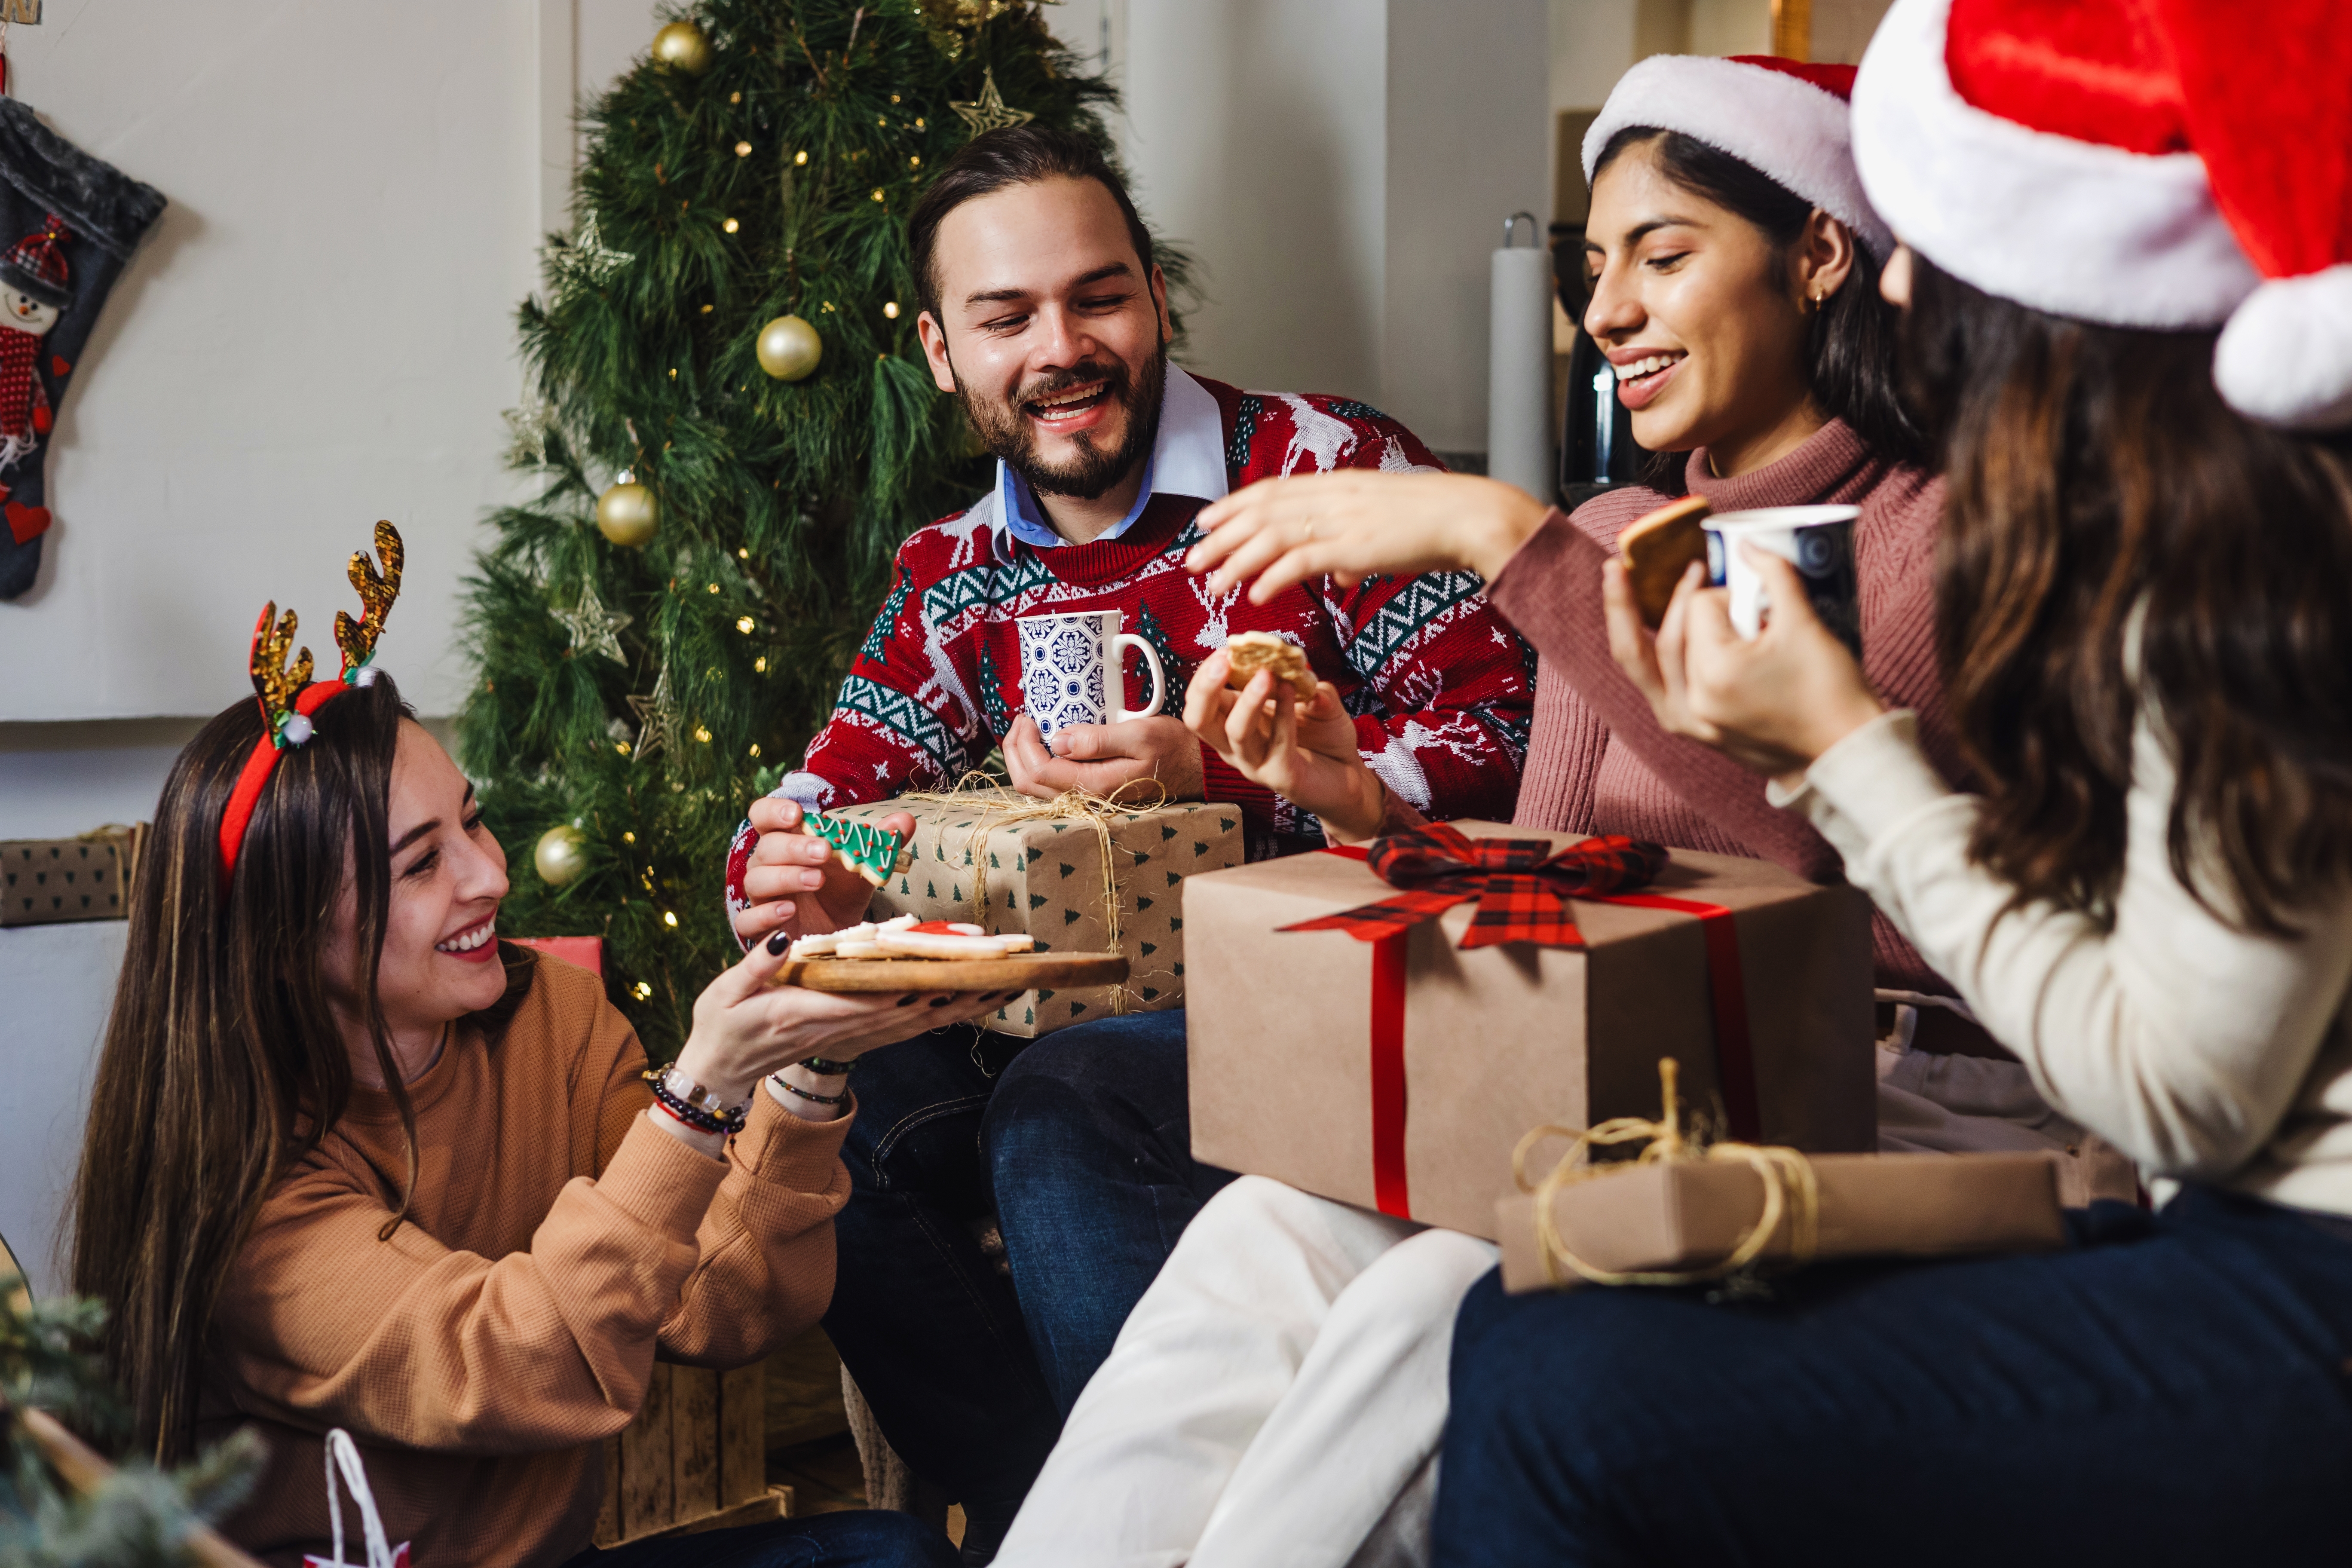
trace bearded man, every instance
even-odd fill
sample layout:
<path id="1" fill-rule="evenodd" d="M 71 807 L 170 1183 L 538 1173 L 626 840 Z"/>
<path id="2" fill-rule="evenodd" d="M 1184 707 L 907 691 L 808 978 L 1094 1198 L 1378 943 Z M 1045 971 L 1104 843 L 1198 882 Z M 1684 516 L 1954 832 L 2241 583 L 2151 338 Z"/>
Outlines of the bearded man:
<path id="1" fill-rule="evenodd" d="M 942 168 L 910 220 L 921 339 L 939 387 L 952 393 L 998 466 L 996 486 L 967 510 L 915 532 L 898 552 L 898 580 L 801 769 L 753 808 L 729 859 L 728 902 L 740 940 L 833 930 L 863 918 L 869 888 L 802 829 L 802 813 L 952 784 L 1001 742 L 1013 784 L 1040 797 L 1156 778 L 1171 796 L 1237 803 L 1251 858 L 1361 839 L 1426 818 L 1511 816 L 1530 724 L 1533 658 L 1465 575 L 1433 575 L 1345 585 L 1326 578 L 1255 605 L 1239 593 L 1214 595 L 1182 564 L 1202 507 L 1258 479 L 1348 467 L 1404 472 L 1441 466 L 1410 430 L 1359 402 L 1315 395 L 1246 393 L 1171 364 L 1167 289 L 1148 233 L 1116 172 L 1085 138 L 1023 126 L 979 135 Z M 856 1077 L 857 1118 L 844 1152 L 853 1194 L 838 1222 L 838 1286 L 825 1325 L 892 1443 L 920 1477 L 966 1510 L 966 1561 L 988 1562 L 1073 1402 L 1193 1212 L 1228 1176 L 1190 1160 L 1181 1011 L 1110 1017 L 1029 1041 L 962 1028 L 939 1031 L 866 1058 Z M 1303 647 L 1376 783 L 1310 814 L 1202 751 L 1174 700 L 1202 664 L 1241 631 L 1270 631 Z M 1015 616 L 1111 609 L 1160 654 L 1171 700 L 1161 716 L 1057 729 L 1050 748 L 1024 706 Z M 991 1214 L 1000 1219 L 1006 1266 L 983 1245 Z"/>

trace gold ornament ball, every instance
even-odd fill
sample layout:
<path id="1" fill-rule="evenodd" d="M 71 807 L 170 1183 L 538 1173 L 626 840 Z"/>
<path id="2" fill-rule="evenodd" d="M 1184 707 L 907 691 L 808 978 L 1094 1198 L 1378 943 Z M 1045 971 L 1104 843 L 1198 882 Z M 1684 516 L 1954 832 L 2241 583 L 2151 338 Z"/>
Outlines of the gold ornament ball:
<path id="1" fill-rule="evenodd" d="M 771 320 L 761 331 L 756 344 L 756 354 L 762 370 L 772 377 L 790 383 L 804 379 L 817 368 L 823 351 L 823 340 L 811 323 L 794 314 Z"/>
<path id="2" fill-rule="evenodd" d="M 698 77 L 713 63 L 713 49 L 706 35 L 693 21 L 681 20 L 668 24 L 657 31 L 652 45 L 652 58 L 666 68 Z"/>
<path id="3" fill-rule="evenodd" d="M 559 888 L 570 885 L 586 869 L 585 836 L 579 828 L 566 825 L 560 825 L 546 830 L 536 842 L 533 857 L 534 867 L 541 879 L 549 885 Z"/>
<path id="4" fill-rule="evenodd" d="M 614 484 L 601 495 L 596 505 L 596 522 L 603 534 L 613 544 L 625 548 L 641 548 L 653 539 L 658 521 L 658 503 L 653 492 L 646 486 L 629 479 Z"/>

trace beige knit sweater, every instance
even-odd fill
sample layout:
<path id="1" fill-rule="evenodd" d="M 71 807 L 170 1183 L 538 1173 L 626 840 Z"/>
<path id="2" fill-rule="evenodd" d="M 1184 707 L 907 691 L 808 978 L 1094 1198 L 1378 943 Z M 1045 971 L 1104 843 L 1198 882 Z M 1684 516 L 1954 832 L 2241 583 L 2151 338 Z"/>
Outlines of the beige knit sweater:
<path id="1" fill-rule="evenodd" d="M 282 1179 L 266 1201 L 218 1310 L 203 1441 L 249 1422 L 269 1440 L 271 1464 L 227 1533 L 253 1552 L 287 1565 L 328 1548 L 321 1435 L 340 1425 L 358 1439 L 391 1542 L 410 1541 L 418 1568 L 559 1563 L 590 1544 L 604 1483 L 597 1441 L 625 1426 L 641 1405 L 655 1357 L 727 1368 L 753 1361 L 818 1318 L 831 1297 L 835 1261 L 830 1221 L 846 1199 L 849 1179 L 837 1156 L 848 1119 L 815 1125 L 786 1115 L 762 1093 L 724 1162 L 697 1152 L 648 1121 L 644 1050 L 593 975 L 542 956 L 513 1019 L 496 1038 L 462 1023 L 437 1062 L 412 1085 L 421 1166 L 408 1224 L 377 1239 L 407 1173 L 402 1133 L 388 1093 L 361 1089 L 322 1145 Z"/>

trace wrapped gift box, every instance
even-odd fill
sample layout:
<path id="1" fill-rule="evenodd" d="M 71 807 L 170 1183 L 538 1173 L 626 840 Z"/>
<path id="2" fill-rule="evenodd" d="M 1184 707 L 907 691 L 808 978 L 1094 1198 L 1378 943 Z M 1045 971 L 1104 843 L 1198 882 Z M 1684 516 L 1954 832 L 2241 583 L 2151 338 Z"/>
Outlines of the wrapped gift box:
<path id="1" fill-rule="evenodd" d="M 1196 978 L 1188 1014 L 1192 1134 L 1195 1157 L 1216 1166 L 1270 1176 L 1330 1198 L 1493 1238 L 1496 1195 L 1512 1190 L 1511 1152 L 1529 1126 L 1656 1112 L 1659 1058 L 1680 1059 L 1686 1100 L 1730 1135 L 1814 1151 L 1866 1151 L 1874 1147 L 1874 976 L 1868 900 L 1856 889 L 1817 886 L 1767 862 L 1676 850 L 1654 882 L 1615 901 L 1576 899 L 1570 907 L 1584 945 L 1567 949 L 1521 942 L 1460 950 L 1477 904 L 1466 901 L 1403 935 L 1369 943 L 1343 931 L 1283 931 L 1282 927 L 1377 901 L 1394 892 L 1360 858 L 1325 850 L 1193 878 L 1183 886 L 1189 962 Z M 1453 825 L 1474 838 L 1544 838 L 1563 848 L 1578 837 L 1476 821 Z M 1718 1052 L 1717 998 L 1731 1015 Z"/>
<path id="2" fill-rule="evenodd" d="M 1185 924 L 1180 894 L 1182 882 L 1197 873 L 1237 867 L 1244 861 L 1241 812 L 1234 805 L 1186 802 L 1129 811 L 1105 811 L 1100 817 L 1018 818 L 1045 804 L 1009 790 L 960 792 L 950 799 L 899 799 L 832 809 L 827 815 L 869 821 L 904 810 L 917 818 L 909 861 L 876 892 L 868 918 L 879 920 L 904 913 L 977 923 L 991 931 L 1028 932 L 1044 952 L 1125 952 L 1131 966 L 1126 986 L 1025 992 L 984 1022 L 994 1031 L 1027 1037 L 1118 1012 L 1153 1011 L 1185 1005 Z M 1106 833 L 1112 851 L 1108 870 L 1118 918 L 1118 941 L 1113 943 L 1103 854 Z"/>
<path id="3" fill-rule="evenodd" d="M 0 927 L 127 918 L 129 884 L 143 828 L 104 829 L 79 839 L 0 842 Z"/>
<path id="4" fill-rule="evenodd" d="M 1827 1155 L 1811 1159 L 1817 1196 L 1813 1258 L 1948 1256 L 2054 1250 L 2064 1244 L 2055 1159 L 2043 1153 Z M 1686 1160 L 1628 1165 L 1561 1186 L 1551 1197 L 1552 1226 L 1560 1243 L 1594 1268 L 1618 1273 L 1705 1270 L 1723 1261 L 1762 1219 L 1765 1178 L 1748 1163 L 1726 1160 Z M 1518 1193 L 1496 1201 L 1505 1290 L 1516 1293 L 1582 1282 L 1563 1262 L 1548 1269 L 1535 1224 L 1537 1197 Z M 1796 1215 L 1787 1209 L 1759 1258 L 1770 1263 L 1791 1258 Z"/>

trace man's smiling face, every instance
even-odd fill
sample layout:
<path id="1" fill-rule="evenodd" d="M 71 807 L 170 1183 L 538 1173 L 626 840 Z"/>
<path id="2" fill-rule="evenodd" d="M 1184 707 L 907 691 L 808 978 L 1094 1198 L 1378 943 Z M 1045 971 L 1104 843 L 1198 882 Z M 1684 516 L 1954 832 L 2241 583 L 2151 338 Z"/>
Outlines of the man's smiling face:
<path id="1" fill-rule="evenodd" d="M 1091 179 L 1058 177 L 1010 186 L 962 202 L 940 221 L 933 251 L 940 304 L 937 320 L 927 311 L 918 323 L 937 384 L 955 393 L 984 446 L 1043 493 L 1093 500 L 1136 471 L 1156 436 L 1165 371 L 1165 284 L 1156 266 L 1146 275 L 1117 203 L 1105 186 Z"/>

